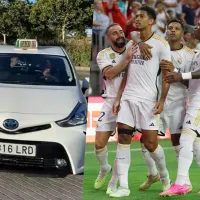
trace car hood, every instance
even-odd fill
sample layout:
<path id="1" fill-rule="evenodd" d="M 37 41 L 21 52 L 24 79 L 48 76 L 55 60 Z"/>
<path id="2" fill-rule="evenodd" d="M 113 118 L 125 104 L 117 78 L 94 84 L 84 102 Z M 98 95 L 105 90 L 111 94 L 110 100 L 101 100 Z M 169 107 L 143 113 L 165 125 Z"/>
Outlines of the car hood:
<path id="1" fill-rule="evenodd" d="M 0 96 L 1 94 L 0 103 L 0 114 L 4 113 L 15 113 L 26 114 L 49 115 L 63 115 L 68 116 L 73 109 L 80 100 L 81 102 L 81 96 L 80 92 L 77 87 L 49 87 L 45 86 L 39 87 L 35 86 L 31 87 L 4 87 L 0 86 Z"/>
<path id="2" fill-rule="evenodd" d="M 16 87 L 16 86 L 9 87 L 5 85 L 4 88 L 1 84 L 0 88 L 0 92 L 1 96 L 0 101 L 0 127 L 3 127 L 4 120 L 9 119 L 14 119 L 18 121 L 19 125 L 18 129 L 25 127 L 35 126 L 44 124 L 48 124 L 52 122 L 66 118 L 72 111 L 78 102 L 82 102 L 83 101 L 81 92 L 78 87 L 49 87 L 44 86 L 40 87 L 36 86 L 30 87 L 24 86 L 20 86 Z"/>

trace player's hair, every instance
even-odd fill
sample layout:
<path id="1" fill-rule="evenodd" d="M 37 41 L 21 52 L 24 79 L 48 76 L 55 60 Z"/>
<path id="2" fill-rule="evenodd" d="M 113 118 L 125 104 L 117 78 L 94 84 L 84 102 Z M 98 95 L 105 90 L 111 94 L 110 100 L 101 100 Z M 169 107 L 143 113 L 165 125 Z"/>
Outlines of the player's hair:
<path id="1" fill-rule="evenodd" d="M 182 23 L 183 22 L 176 18 L 172 18 L 174 19 L 170 19 L 167 24 L 167 29 L 171 23 L 175 22 L 180 24 L 183 30 L 184 30 L 184 24 Z"/>
<path id="2" fill-rule="evenodd" d="M 117 23 L 113 23 L 111 24 L 106 28 L 105 33 L 107 35 L 111 27 L 117 26 L 121 26 Z"/>
<path id="3" fill-rule="evenodd" d="M 148 6 L 141 6 L 143 7 L 139 8 L 139 10 L 144 11 L 146 11 L 149 18 L 155 20 L 156 20 L 156 13 L 154 9 Z"/>

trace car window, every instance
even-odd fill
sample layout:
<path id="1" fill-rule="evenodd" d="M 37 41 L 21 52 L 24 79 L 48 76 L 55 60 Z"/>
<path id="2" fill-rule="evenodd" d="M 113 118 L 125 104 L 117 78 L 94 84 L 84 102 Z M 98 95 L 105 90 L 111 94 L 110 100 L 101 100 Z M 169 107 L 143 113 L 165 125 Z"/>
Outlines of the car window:
<path id="1" fill-rule="evenodd" d="M 0 83 L 18 84 L 35 85 L 70 86 L 75 86 L 76 84 L 75 78 L 70 64 L 66 57 L 37 54 L 0 54 Z"/>

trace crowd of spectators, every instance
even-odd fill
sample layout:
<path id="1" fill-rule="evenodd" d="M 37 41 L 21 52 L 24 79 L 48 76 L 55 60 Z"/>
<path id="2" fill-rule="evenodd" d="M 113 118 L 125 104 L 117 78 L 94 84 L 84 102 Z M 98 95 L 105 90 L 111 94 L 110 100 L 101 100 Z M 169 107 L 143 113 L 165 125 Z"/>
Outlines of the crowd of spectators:
<path id="1" fill-rule="evenodd" d="M 127 39 L 131 39 L 130 36 L 130 32 L 136 30 L 134 26 L 135 15 L 139 8 L 143 5 L 151 6 L 155 9 L 157 13 L 157 17 L 156 22 L 153 26 L 153 31 L 165 39 L 166 25 L 168 20 L 175 17 L 179 19 L 184 23 L 185 27 L 183 42 L 190 48 L 200 50 L 200 45 L 197 40 L 193 37 L 192 33 L 195 25 L 200 19 L 200 4 L 199 0 L 94 0 L 93 28 L 93 38 L 94 52 L 95 50 L 95 45 L 101 47 L 96 49 L 97 52 L 104 47 L 105 41 L 104 34 L 106 29 L 109 24 L 114 22 L 120 24 L 124 31 Z"/>

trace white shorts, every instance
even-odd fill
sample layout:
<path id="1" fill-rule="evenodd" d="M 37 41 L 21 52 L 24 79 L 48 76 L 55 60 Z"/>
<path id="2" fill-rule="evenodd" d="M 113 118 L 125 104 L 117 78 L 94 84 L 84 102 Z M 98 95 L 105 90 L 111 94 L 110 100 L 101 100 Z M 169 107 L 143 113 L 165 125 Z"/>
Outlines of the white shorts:
<path id="1" fill-rule="evenodd" d="M 165 134 L 167 128 L 169 129 L 171 134 L 180 133 L 181 133 L 181 131 L 184 119 L 186 112 L 186 100 L 173 101 L 168 99 L 166 99 L 163 112 L 160 115 L 160 124 L 159 129 L 161 133 Z"/>
<path id="2" fill-rule="evenodd" d="M 152 130 L 158 130 L 159 128 L 159 115 L 153 115 L 153 110 L 155 106 L 156 103 L 149 101 L 141 102 L 137 100 L 129 99 L 122 98 L 120 106 L 120 108 L 117 119 L 117 122 L 125 124 L 129 126 L 137 129 Z"/>
<path id="3" fill-rule="evenodd" d="M 197 137 L 200 137 L 200 108 L 189 106 L 187 106 L 186 114 L 184 120 L 183 125 L 183 129 L 189 129 L 193 130 L 197 133 Z"/>
<path id="4" fill-rule="evenodd" d="M 115 115 L 114 114 L 112 110 L 113 105 L 115 101 L 115 99 L 105 99 L 103 106 L 101 110 L 100 116 L 99 116 L 97 124 L 96 131 L 106 132 L 107 131 L 116 131 L 116 120 L 117 116 Z"/>

